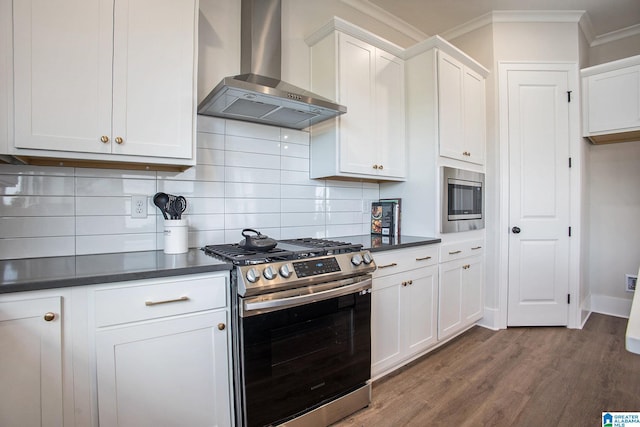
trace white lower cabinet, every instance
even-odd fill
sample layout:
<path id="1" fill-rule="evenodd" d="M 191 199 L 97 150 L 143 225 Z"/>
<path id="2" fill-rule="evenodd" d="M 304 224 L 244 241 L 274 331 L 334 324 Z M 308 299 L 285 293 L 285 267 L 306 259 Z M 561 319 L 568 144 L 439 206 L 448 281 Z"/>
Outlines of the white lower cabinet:
<path id="1" fill-rule="evenodd" d="M 415 248 L 386 252 L 374 257 L 379 268 L 374 275 L 372 298 L 372 377 L 377 378 L 406 363 L 429 349 L 437 341 L 436 310 L 438 274 L 437 267 L 437 248 L 426 246 L 420 249 Z"/>
<path id="2" fill-rule="evenodd" d="M 449 261 L 441 263 L 439 269 L 439 276 L 440 280 L 439 289 L 438 314 L 438 340 L 446 339 L 467 328 L 483 317 L 483 297 L 484 263 L 482 254 L 472 250 L 481 250 L 481 246 L 468 245 L 467 249 L 458 249 L 450 251 L 444 245 L 442 258 L 454 258 Z M 452 252 L 458 252 L 455 257 L 449 254 Z"/>
<path id="3" fill-rule="evenodd" d="M 0 426 L 7 427 L 63 426 L 64 401 L 72 401 L 72 397 L 64 392 L 63 361 L 64 357 L 63 340 L 62 296 L 58 295 L 53 296 L 36 292 L 0 295 Z"/>
<path id="4" fill-rule="evenodd" d="M 131 282 L 123 285 L 98 289 L 94 294 L 96 332 L 95 339 L 99 423 L 100 427 L 119 426 L 231 426 L 231 385 L 229 371 L 229 314 L 227 300 L 228 279 L 226 274 L 175 278 L 171 280 Z"/>

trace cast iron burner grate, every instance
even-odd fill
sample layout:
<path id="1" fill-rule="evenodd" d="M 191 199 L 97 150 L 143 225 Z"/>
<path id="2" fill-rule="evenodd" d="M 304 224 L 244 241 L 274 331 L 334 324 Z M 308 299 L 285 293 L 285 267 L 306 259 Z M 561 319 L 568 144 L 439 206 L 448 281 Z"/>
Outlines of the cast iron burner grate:
<path id="1" fill-rule="evenodd" d="M 272 262 L 293 260 L 328 255 L 353 252 L 358 251 L 362 249 L 362 245 L 323 239 L 309 238 L 300 238 L 298 239 L 290 239 L 278 241 L 278 246 L 268 251 L 257 251 L 245 249 L 236 244 L 208 245 L 202 248 L 205 253 L 225 261 L 231 262 L 235 265 L 249 265 L 262 264 Z"/>

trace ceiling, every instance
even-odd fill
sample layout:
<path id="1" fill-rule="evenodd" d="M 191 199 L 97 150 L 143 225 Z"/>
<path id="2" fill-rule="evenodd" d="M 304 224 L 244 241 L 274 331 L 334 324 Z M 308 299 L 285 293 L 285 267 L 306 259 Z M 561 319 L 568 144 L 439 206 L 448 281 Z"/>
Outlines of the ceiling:
<path id="1" fill-rule="evenodd" d="M 563 10 L 586 11 L 592 27 L 593 34 L 595 37 L 636 25 L 640 31 L 640 0 L 365 0 L 404 21 L 416 29 L 428 35 L 440 34 L 457 27 L 492 11 L 514 10 L 527 11 L 531 10 L 544 11 Z"/>

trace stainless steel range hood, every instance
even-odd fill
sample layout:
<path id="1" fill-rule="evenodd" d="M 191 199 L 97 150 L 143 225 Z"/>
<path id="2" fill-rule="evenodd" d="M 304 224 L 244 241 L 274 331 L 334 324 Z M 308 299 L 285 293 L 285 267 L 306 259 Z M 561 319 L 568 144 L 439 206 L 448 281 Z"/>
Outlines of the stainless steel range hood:
<path id="1" fill-rule="evenodd" d="M 337 116 L 346 112 L 346 107 L 281 80 L 281 0 L 243 0 L 241 12 L 241 74 L 224 78 L 199 105 L 198 114 L 255 122 L 296 129 L 303 129 L 309 126 Z"/>

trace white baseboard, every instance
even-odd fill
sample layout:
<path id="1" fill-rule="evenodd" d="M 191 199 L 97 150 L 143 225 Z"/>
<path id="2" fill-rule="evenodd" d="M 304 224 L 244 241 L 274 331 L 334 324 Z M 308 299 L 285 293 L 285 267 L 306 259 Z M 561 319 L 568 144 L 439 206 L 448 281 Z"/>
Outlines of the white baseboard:
<path id="1" fill-rule="evenodd" d="M 590 305 L 589 303 L 590 311 L 592 312 L 619 317 L 628 318 L 631 310 L 632 300 L 630 299 L 619 298 L 602 295 L 596 295 L 592 294 L 590 298 Z"/>
<path id="2" fill-rule="evenodd" d="M 484 314 L 483 318 L 478 321 L 477 325 L 493 330 L 499 330 L 500 328 L 498 322 L 498 314 L 499 310 L 495 308 L 491 308 L 485 307 L 484 310 Z"/>

